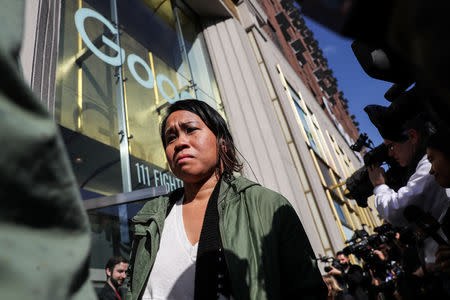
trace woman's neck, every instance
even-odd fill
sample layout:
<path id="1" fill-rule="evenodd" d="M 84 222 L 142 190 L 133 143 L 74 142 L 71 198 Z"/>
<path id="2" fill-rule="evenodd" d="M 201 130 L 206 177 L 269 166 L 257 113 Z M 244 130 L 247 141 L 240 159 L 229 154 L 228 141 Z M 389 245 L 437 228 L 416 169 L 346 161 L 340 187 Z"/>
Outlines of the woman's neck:
<path id="1" fill-rule="evenodd" d="M 193 201 L 197 202 L 198 201 L 208 201 L 217 183 L 218 183 L 219 177 L 217 174 L 213 174 L 211 177 L 204 181 L 196 183 L 184 183 L 185 203 L 188 203 Z"/>

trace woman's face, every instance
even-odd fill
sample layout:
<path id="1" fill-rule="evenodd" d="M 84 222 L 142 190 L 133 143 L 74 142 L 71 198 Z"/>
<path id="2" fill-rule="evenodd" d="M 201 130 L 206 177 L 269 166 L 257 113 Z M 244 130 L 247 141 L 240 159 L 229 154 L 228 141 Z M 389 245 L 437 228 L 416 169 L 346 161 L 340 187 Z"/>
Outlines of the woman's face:
<path id="1" fill-rule="evenodd" d="M 428 159 L 432 165 L 430 170 L 430 174 L 434 175 L 435 179 L 441 186 L 446 188 L 450 187 L 450 162 L 449 158 L 445 156 L 442 152 L 432 148 L 427 148 L 427 153 Z"/>
<path id="2" fill-rule="evenodd" d="M 176 176 L 187 183 L 196 183 L 207 180 L 214 175 L 218 165 L 218 153 L 216 137 L 199 116 L 188 111 L 181 110 L 171 113 L 167 119 L 164 136 L 166 144 L 165 153 L 171 169 Z"/>

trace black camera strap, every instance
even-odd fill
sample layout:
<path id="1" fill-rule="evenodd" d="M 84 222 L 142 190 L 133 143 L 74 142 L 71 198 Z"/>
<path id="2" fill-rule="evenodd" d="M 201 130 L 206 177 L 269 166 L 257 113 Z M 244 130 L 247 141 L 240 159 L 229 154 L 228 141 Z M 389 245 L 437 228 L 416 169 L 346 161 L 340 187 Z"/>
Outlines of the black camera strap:
<path id="1" fill-rule="evenodd" d="M 227 300 L 231 294 L 229 274 L 226 264 L 221 238 L 219 224 L 218 199 L 221 182 L 220 179 L 215 187 L 207 205 L 199 242 L 197 255 L 195 277 L 195 287 L 194 300 L 207 299 L 218 299 L 219 295 L 224 296 Z"/>

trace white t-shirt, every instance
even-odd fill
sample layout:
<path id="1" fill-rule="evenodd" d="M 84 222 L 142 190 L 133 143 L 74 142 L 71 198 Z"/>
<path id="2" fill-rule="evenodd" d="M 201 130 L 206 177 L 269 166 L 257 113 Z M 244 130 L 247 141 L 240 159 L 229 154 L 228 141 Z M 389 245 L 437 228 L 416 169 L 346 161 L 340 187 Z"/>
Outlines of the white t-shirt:
<path id="1" fill-rule="evenodd" d="M 185 231 L 182 213 L 182 205 L 184 196 L 174 206 L 166 219 L 161 237 L 160 246 L 142 299 L 147 300 L 172 299 L 180 300 L 184 299 L 191 300 L 194 298 L 195 273 L 198 244 L 192 245 L 188 239 Z"/>

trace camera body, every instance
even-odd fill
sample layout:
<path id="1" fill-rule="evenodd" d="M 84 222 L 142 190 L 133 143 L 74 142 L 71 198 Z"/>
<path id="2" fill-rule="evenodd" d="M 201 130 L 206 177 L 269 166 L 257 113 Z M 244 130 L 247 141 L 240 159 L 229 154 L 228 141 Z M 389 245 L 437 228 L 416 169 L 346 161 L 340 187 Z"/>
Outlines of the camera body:
<path id="1" fill-rule="evenodd" d="M 334 259 L 333 259 L 331 263 L 331 266 L 337 269 L 342 272 L 343 270 L 343 269 L 339 261 L 340 260 Z M 329 266 L 325 266 L 324 269 L 325 272 L 328 272 L 332 270 L 333 269 Z"/>
<path id="2" fill-rule="evenodd" d="M 318 258 L 315 259 L 324 263 L 329 263 L 331 266 L 326 266 L 324 267 L 324 271 L 328 273 L 328 272 L 332 270 L 332 268 L 330 267 L 332 266 L 342 272 L 343 270 L 343 268 L 338 259 L 331 257 L 326 256 L 322 256 Z"/>
<path id="3" fill-rule="evenodd" d="M 346 181 L 346 185 L 347 189 L 346 194 L 347 197 L 355 200 L 360 207 L 368 207 L 367 198 L 373 194 L 373 186 L 370 181 L 367 168 L 371 165 L 376 165 L 387 164 L 389 168 L 386 172 L 386 184 L 392 189 L 397 190 L 406 184 L 408 178 L 407 175 L 406 168 L 402 167 L 393 159 L 388 154 L 388 150 L 386 144 L 381 144 L 365 154 L 364 159 L 364 163 L 365 165 L 353 173 Z"/>
<path id="4" fill-rule="evenodd" d="M 365 261 L 365 267 L 372 270 L 374 276 L 386 280 L 392 269 L 391 262 L 381 260 L 379 256 L 373 252 L 382 244 L 392 241 L 395 237 L 395 232 L 389 224 L 385 224 L 375 228 L 376 234 L 369 235 L 364 229 L 355 231 L 354 237 L 347 242 L 351 244 L 342 250 L 346 256 L 351 254 L 355 255 L 359 259 Z"/>

